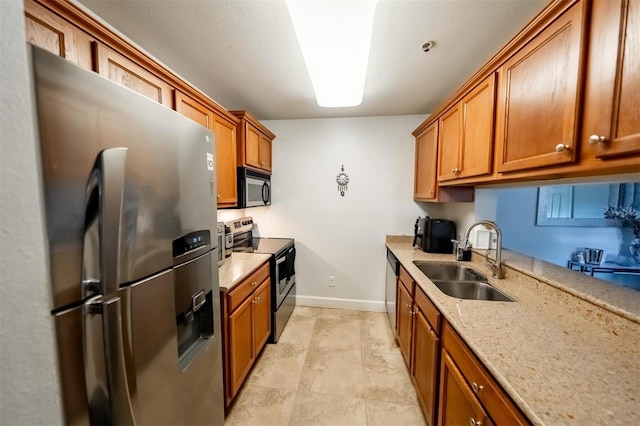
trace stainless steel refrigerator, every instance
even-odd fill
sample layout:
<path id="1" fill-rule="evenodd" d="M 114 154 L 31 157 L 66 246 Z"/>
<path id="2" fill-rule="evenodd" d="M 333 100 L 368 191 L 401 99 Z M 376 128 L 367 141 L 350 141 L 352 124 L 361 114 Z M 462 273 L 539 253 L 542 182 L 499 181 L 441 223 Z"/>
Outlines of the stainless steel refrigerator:
<path id="1" fill-rule="evenodd" d="M 51 289 L 51 313 L 55 326 L 64 415 L 67 424 L 224 424 L 219 288 L 216 228 L 216 192 L 213 133 L 175 112 L 121 86 L 34 46 L 30 51 L 41 164 L 41 177 Z"/>

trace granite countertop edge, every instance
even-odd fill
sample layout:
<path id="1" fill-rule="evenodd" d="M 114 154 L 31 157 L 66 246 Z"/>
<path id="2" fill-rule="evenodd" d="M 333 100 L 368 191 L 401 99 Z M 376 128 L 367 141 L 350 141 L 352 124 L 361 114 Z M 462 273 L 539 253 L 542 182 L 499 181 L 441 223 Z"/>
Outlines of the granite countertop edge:
<path id="1" fill-rule="evenodd" d="M 226 292 L 230 291 L 236 285 L 245 279 L 263 264 L 270 259 L 271 255 L 268 254 L 246 253 L 237 252 L 226 258 L 224 264 L 219 267 L 219 286 L 221 291 Z"/>
<path id="2" fill-rule="evenodd" d="M 455 262 L 453 255 L 425 253 L 411 246 L 412 236 L 387 236 L 386 244 L 420 287 L 529 419 L 535 424 L 625 424 L 640 420 L 640 407 L 634 400 L 640 392 L 640 368 L 637 361 L 640 357 L 640 328 L 637 315 L 627 307 L 640 303 L 640 294 L 629 289 L 601 291 L 608 299 L 604 302 L 596 296 L 585 295 L 574 289 L 574 284 L 560 282 L 569 270 L 558 267 L 559 275 L 554 276 L 555 268 L 535 262 L 529 270 L 515 252 L 508 254 L 505 264 L 511 269 L 504 280 L 488 279 L 491 284 L 513 298 L 516 302 L 492 302 L 456 299 L 445 295 L 413 264 L 413 260 Z M 470 266 L 489 277 L 491 273 L 484 263 L 484 256 L 475 253 Z M 622 308 L 609 309 L 612 301 L 624 299 Z M 536 276 L 536 270 L 543 272 L 542 276 Z M 589 289 L 593 282 L 581 287 Z"/>

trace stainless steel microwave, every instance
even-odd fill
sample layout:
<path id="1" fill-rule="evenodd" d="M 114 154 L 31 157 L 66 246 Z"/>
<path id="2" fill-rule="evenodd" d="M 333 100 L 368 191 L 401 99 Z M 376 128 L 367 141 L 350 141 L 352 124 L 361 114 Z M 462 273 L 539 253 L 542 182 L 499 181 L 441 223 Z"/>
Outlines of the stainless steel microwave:
<path id="1" fill-rule="evenodd" d="M 238 167 L 238 181 L 239 203 L 238 207 L 242 208 L 264 206 L 271 204 L 271 176 L 267 174 L 243 167 Z"/>

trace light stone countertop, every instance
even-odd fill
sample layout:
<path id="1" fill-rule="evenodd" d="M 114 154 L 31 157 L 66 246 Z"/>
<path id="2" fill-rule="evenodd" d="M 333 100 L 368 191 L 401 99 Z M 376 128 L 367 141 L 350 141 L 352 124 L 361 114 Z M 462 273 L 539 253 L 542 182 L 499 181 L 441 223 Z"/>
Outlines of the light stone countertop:
<path id="1" fill-rule="evenodd" d="M 246 278 L 265 262 L 269 260 L 271 255 L 267 254 L 249 253 L 234 252 L 231 256 L 226 258 L 224 264 L 219 269 L 219 285 L 222 292 L 227 292 Z"/>
<path id="2" fill-rule="evenodd" d="M 491 284 L 513 298 L 516 302 L 479 301 L 458 299 L 445 295 L 413 264 L 414 260 L 455 262 L 453 255 L 425 253 L 411 246 L 411 236 L 387 236 L 386 245 L 515 402 L 534 424 L 558 425 L 562 424 L 589 425 L 640 424 L 640 292 L 613 286 L 599 290 L 597 280 L 580 273 L 538 261 L 531 263 L 532 268 L 528 270 L 526 257 L 513 252 L 503 252 L 506 262 L 506 278 L 501 280 L 491 279 L 491 272 L 484 264 L 484 257 L 474 253 L 470 266 L 487 276 Z M 542 278 L 529 276 L 538 272 Z"/>

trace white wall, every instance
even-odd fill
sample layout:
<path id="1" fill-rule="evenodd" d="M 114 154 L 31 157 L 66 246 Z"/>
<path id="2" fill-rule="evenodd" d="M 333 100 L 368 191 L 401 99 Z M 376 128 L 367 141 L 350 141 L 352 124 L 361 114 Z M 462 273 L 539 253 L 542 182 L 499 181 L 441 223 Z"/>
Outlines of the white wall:
<path id="1" fill-rule="evenodd" d="M 23 8 L 22 0 L 1 0 L 0 5 L 0 90 L 2 102 L 0 112 L 0 351 L 0 424 L 9 425 L 62 424 L 62 419 L 52 323 L 49 310 L 49 292 L 46 279 L 46 263 L 44 251 L 44 224 L 42 218 L 35 154 L 35 137 L 32 126 L 32 107 L 29 94 Z"/>
<path id="2" fill-rule="evenodd" d="M 413 235 L 414 221 L 428 211 L 433 216 L 459 215 L 460 211 L 473 214 L 473 203 L 455 204 L 448 208 L 431 204 L 417 204 L 413 201 L 414 137 L 410 134 L 425 118 L 424 114 L 407 116 L 265 121 L 265 125 L 277 135 L 273 145 L 272 206 L 235 211 L 219 211 L 219 218 L 226 220 L 246 214 L 253 216 L 257 223 L 260 237 L 295 237 L 298 256 L 296 263 L 298 303 L 311 305 L 369 310 L 384 310 L 385 236 L 389 234 Z M 350 180 L 345 196 L 341 197 L 337 188 L 336 177 L 343 163 Z M 330 275 L 336 277 L 336 287 L 328 286 Z"/>

